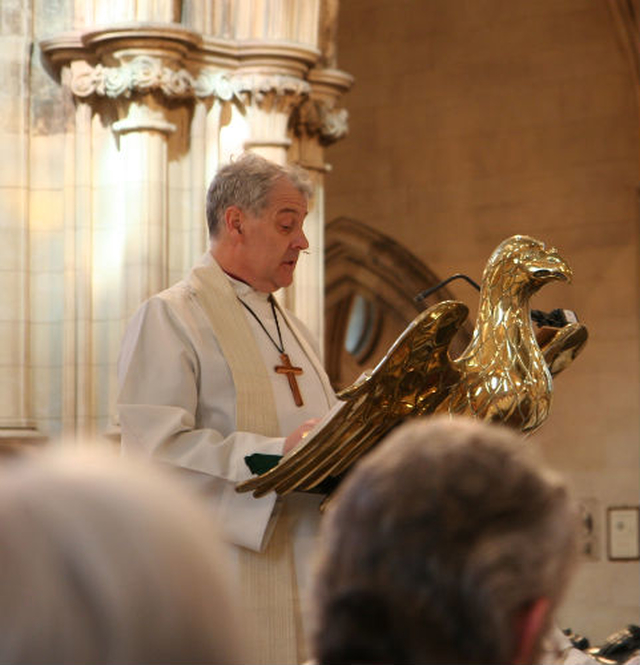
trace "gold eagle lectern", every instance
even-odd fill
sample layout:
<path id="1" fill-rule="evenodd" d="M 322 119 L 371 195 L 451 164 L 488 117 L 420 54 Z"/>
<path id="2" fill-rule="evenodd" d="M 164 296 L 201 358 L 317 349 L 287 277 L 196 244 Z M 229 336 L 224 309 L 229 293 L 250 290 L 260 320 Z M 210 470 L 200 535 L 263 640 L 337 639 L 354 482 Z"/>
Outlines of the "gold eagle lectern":
<path id="1" fill-rule="evenodd" d="M 566 368 L 583 348 L 588 336 L 585 326 L 579 323 L 571 323 L 559 329 L 541 349 L 533 330 L 529 300 L 538 289 L 554 280 L 571 281 L 572 270 L 554 248 L 546 248 L 542 242 L 526 236 L 514 236 L 502 242 L 492 254 L 484 271 L 477 319 L 472 339 L 464 352 L 456 360 L 450 357 L 448 347 L 453 337 L 468 316 L 468 306 L 456 301 L 443 301 L 420 313 L 403 332 L 376 367 L 338 395 L 340 402 L 310 433 L 301 445 L 282 458 L 277 466 L 263 474 L 237 485 L 237 492 L 252 491 L 257 498 L 271 491 L 284 495 L 292 491 L 312 491 L 328 479 L 340 477 L 387 433 L 404 419 L 440 413 L 467 415 L 491 421 L 500 421 L 529 433 L 538 428 L 548 416 L 552 393 L 552 376 Z"/>

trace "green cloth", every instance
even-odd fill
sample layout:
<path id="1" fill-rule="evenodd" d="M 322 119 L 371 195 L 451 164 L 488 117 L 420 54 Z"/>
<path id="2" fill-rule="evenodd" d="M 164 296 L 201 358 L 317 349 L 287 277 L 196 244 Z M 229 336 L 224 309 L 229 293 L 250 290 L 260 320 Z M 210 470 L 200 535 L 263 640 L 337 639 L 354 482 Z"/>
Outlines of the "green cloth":
<path id="1" fill-rule="evenodd" d="M 244 457 L 244 461 L 252 473 L 256 475 L 261 475 L 278 465 L 282 457 L 281 455 L 265 454 L 255 453 Z M 342 477 L 336 477 L 330 476 L 321 483 L 309 491 L 310 493 L 331 494 L 336 488 L 342 479 Z"/>
<path id="2" fill-rule="evenodd" d="M 256 475 L 261 475 L 265 473 L 276 466 L 282 458 L 282 455 L 265 454 L 255 453 L 244 457 L 244 460 L 251 472 Z"/>

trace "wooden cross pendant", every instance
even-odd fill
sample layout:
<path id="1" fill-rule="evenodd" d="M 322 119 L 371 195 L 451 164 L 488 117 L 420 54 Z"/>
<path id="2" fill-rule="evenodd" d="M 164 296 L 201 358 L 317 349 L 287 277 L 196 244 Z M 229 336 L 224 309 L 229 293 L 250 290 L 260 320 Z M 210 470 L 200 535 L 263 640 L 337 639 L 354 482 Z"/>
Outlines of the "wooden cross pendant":
<path id="1" fill-rule="evenodd" d="M 280 357 L 283 364 L 274 368 L 277 373 L 286 375 L 296 406 L 301 407 L 304 403 L 297 383 L 296 376 L 304 373 L 301 367 L 292 366 L 289 356 L 285 353 L 281 353 Z"/>

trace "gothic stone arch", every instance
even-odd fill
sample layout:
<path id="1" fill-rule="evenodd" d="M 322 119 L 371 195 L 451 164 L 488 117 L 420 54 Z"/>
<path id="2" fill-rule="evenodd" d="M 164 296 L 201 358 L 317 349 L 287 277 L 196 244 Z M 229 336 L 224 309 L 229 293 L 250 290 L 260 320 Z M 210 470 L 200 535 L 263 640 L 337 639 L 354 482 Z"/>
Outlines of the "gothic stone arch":
<path id="1" fill-rule="evenodd" d="M 410 251 L 392 239 L 357 220 L 341 217 L 329 223 L 326 228 L 325 275 L 325 349 L 326 367 L 334 388 L 339 389 L 346 387 L 366 369 L 374 367 L 397 337 L 421 310 L 445 299 L 454 299 L 451 293 L 445 286 L 418 305 L 413 297 L 425 289 L 440 283 L 441 279 Z M 458 354 L 468 343 L 473 328 L 468 321 L 453 342 L 453 355 Z"/>

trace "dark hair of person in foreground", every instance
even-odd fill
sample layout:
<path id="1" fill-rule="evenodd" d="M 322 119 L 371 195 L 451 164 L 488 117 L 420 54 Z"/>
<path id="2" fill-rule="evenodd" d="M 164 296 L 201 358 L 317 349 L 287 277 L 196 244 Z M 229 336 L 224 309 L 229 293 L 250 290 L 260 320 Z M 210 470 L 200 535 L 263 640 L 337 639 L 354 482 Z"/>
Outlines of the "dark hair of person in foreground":
<path id="1" fill-rule="evenodd" d="M 431 418 L 401 426 L 364 459 L 346 479 L 327 509 L 320 545 L 314 589 L 315 626 L 311 652 L 320 664 L 535 663 L 541 642 L 572 571 L 576 548 L 575 510 L 562 481 L 533 460 L 528 451 L 529 444 L 512 430 L 467 419 Z"/>

